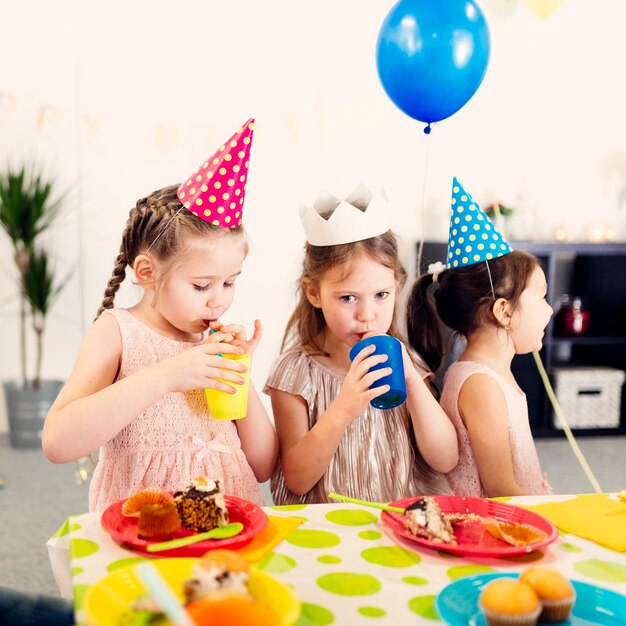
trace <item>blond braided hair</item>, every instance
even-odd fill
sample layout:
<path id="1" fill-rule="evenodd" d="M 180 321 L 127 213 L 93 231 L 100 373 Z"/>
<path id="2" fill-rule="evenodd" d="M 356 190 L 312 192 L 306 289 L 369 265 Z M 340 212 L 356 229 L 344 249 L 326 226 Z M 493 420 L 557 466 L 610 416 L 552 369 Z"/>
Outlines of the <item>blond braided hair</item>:
<path id="1" fill-rule="evenodd" d="M 187 210 L 180 210 L 182 206 L 176 194 L 179 185 L 173 185 L 156 191 L 148 196 L 137 201 L 136 206 L 131 210 L 123 232 L 119 253 L 115 260 L 113 271 L 104 292 L 104 297 L 96 315 L 96 320 L 104 310 L 112 308 L 115 296 L 126 276 L 126 266 L 132 267 L 137 256 L 148 253 L 161 262 L 175 263 L 176 259 L 184 252 L 186 241 L 192 237 L 215 236 L 240 236 L 244 234 L 243 226 L 228 229 L 207 223 Z M 243 244 L 247 254 L 247 244 Z"/>

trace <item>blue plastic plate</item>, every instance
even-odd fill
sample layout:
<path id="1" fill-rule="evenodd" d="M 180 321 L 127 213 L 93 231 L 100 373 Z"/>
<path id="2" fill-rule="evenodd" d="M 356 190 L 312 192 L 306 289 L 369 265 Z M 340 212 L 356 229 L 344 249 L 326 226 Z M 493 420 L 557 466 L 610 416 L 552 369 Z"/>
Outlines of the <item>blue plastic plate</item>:
<path id="1" fill-rule="evenodd" d="M 450 626 L 487 626 L 478 605 L 478 598 L 485 585 L 491 580 L 504 577 L 517 578 L 520 574 L 500 573 L 490 573 L 469 576 L 456 580 L 441 591 L 436 600 L 436 608 L 442 620 Z M 569 619 L 559 624 L 563 626 L 626 626 L 626 596 L 604 588 L 574 580 L 570 580 L 576 592 L 576 600 Z"/>

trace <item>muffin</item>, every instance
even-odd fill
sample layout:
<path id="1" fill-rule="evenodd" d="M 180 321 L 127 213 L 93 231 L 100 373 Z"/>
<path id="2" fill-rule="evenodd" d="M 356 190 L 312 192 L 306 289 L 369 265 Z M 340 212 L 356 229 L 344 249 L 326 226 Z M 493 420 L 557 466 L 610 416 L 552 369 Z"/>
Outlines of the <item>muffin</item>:
<path id="1" fill-rule="evenodd" d="M 161 504 L 173 502 L 173 497 L 167 493 L 156 489 L 152 489 L 145 489 L 134 494 L 123 503 L 121 510 L 122 515 L 129 517 L 139 517 L 142 507 L 147 504 Z"/>
<path id="2" fill-rule="evenodd" d="M 543 606 L 540 616 L 540 620 L 547 623 L 558 623 L 567 619 L 575 602 L 575 592 L 571 584 L 561 573 L 554 569 L 537 566 L 532 566 L 521 573 L 519 580 L 533 589 Z"/>
<path id="3" fill-rule="evenodd" d="M 536 593 L 527 585 L 511 578 L 496 578 L 488 583 L 483 590 L 479 598 L 479 605 L 488 626 L 535 626 L 542 608 Z"/>
<path id="4" fill-rule="evenodd" d="M 165 502 L 161 504 L 147 504 L 143 505 L 140 511 L 137 526 L 137 533 L 139 537 L 147 538 L 158 537 L 170 537 L 181 529 L 181 520 L 176 507 L 173 502 Z"/>

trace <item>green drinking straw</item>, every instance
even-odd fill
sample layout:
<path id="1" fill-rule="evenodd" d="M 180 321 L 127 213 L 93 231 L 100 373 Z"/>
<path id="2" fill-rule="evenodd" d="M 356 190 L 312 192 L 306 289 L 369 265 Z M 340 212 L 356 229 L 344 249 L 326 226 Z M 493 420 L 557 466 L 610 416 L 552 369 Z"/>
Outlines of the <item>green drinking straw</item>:
<path id="1" fill-rule="evenodd" d="M 358 504 L 369 507 L 383 510 L 391 512 L 405 513 L 405 509 L 397 507 L 382 503 L 372 502 L 362 500 L 353 498 L 346 496 L 334 493 L 328 493 L 328 497 L 332 499 L 352 503 Z"/>

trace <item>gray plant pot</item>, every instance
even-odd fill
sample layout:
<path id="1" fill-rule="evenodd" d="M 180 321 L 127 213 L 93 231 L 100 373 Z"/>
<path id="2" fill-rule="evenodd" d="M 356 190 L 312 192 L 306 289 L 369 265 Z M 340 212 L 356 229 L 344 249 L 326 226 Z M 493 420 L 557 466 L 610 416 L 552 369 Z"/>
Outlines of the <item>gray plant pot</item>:
<path id="1" fill-rule="evenodd" d="M 10 430 L 10 440 L 12 448 L 40 448 L 41 444 L 43 424 L 49 410 L 64 383 L 56 380 L 44 380 L 38 389 L 24 387 L 21 382 L 12 381 L 4 382 L 3 384 Z"/>

